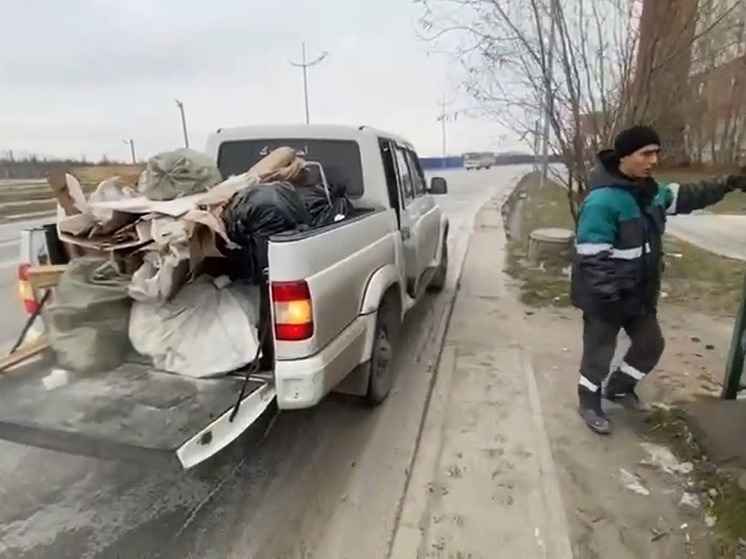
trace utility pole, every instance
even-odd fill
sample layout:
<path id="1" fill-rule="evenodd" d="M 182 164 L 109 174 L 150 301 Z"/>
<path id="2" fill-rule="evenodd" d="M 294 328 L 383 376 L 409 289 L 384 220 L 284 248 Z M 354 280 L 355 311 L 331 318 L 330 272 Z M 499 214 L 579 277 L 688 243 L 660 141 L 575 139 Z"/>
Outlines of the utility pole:
<path id="1" fill-rule="evenodd" d="M 301 62 L 295 62 L 291 60 L 289 62 L 292 66 L 302 68 L 303 87 L 305 114 L 305 123 L 310 125 L 309 99 L 308 90 L 308 82 L 307 69 L 320 63 L 330 54 L 326 51 L 322 52 L 317 58 L 309 62 L 307 59 L 306 48 L 306 43 L 302 42 L 302 57 Z"/>
<path id="2" fill-rule="evenodd" d="M 174 100 L 180 112 L 184 144 L 186 148 L 189 148 L 189 143 L 187 127 L 184 105 L 179 99 Z"/>
<path id="3" fill-rule="evenodd" d="M 442 99 L 439 103 L 440 108 L 440 112 L 437 120 L 441 122 L 442 157 L 442 167 L 446 167 L 447 153 L 447 128 L 446 123 L 449 116 L 456 116 L 456 113 L 449 114 L 446 110 L 450 102 L 446 100 L 445 92 Z"/>
<path id="4" fill-rule="evenodd" d="M 546 181 L 548 176 L 549 156 L 549 138 L 551 127 L 551 118 L 553 102 L 553 70 L 554 54 L 556 38 L 556 22 L 558 18 L 557 10 L 559 6 L 557 0 L 550 0 L 550 27 L 547 50 L 547 65 L 544 78 L 543 124 L 542 137 L 542 147 L 541 186 Z"/>
<path id="5" fill-rule="evenodd" d="M 135 164 L 137 163 L 136 155 L 135 150 L 134 141 L 131 137 L 130 139 L 126 139 L 122 141 L 129 146 L 131 154 L 132 163 Z"/>

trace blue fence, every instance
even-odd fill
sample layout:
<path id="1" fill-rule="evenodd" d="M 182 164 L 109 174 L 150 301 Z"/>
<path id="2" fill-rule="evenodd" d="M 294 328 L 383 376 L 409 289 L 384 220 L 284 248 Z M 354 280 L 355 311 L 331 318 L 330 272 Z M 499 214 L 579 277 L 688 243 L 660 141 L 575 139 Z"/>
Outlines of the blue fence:
<path id="1" fill-rule="evenodd" d="M 459 156 L 450 156 L 445 158 L 441 157 L 423 157 L 419 159 L 424 170 L 450 169 L 463 168 L 463 157 Z M 495 161 L 495 166 L 504 165 L 531 164 L 540 162 L 540 158 L 530 154 L 508 154 L 506 155 L 497 155 Z M 551 163 L 557 163 L 561 162 L 561 157 L 552 154 L 549 159 Z"/>
<path id="2" fill-rule="evenodd" d="M 426 157 L 420 158 L 420 162 L 424 170 L 433 170 L 447 168 L 463 168 L 463 158 L 459 156 L 446 157 L 448 158 L 438 157 Z"/>

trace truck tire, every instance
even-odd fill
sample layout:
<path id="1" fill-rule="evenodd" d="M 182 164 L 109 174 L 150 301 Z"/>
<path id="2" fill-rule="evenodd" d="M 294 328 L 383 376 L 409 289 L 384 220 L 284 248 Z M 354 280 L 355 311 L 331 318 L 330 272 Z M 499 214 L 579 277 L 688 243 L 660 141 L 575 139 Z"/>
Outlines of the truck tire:
<path id="1" fill-rule="evenodd" d="M 444 290 L 446 283 L 448 268 L 448 246 L 446 238 L 444 237 L 443 242 L 441 259 L 437 269 L 436 270 L 429 285 L 428 285 L 427 290 L 432 293 L 439 293 Z"/>
<path id="2" fill-rule="evenodd" d="M 386 400 L 393 386 L 394 380 L 394 346 L 396 338 L 396 331 L 399 324 L 400 316 L 395 297 L 385 295 L 377 312 L 373 344 L 370 361 L 368 362 L 369 372 L 368 390 L 364 398 L 366 404 L 371 407 L 378 406 Z"/>

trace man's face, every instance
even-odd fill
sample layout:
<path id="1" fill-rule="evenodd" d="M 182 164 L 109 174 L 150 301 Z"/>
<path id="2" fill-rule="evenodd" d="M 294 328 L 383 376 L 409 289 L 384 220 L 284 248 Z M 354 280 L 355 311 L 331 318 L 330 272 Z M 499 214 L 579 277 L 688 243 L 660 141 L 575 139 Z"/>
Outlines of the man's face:
<path id="1" fill-rule="evenodd" d="M 658 155 L 661 148 L 657 145 L 650 145 L 640 149 L 633 153 L 620 159 L 620 170 L 626 175 L 631 178 L 646 178 L 650 177 L 654 168 L 658 163 Z"/>

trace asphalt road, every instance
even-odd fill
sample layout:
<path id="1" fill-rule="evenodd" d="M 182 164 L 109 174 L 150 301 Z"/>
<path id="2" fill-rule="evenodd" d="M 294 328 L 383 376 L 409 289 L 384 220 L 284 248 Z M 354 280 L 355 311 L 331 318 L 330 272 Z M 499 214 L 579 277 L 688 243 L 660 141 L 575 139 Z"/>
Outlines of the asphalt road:
<path id="1" fill-rule="evenodd" d="M 720 255 L 735 259 L 746 260 L 746 243 L 744 243 L 744 237 L 746 233 L 746 216 L 740 215 L 726 215 L 702 213 L 689 215 L 675 216 L 669 217 L 668 231 L 683 240 Z"/>
<path id="2" fill-rule="evenodd" d="M 418 305 L 408 319 L 398 360 L 398 383 L 385 405 L 373 411 L 363 408 L 349 399 L 332 395 L 315 408 L 281 414 L 270 423 L 266 420 L 212 461 L 190 472 L 155 470 L 131 464 L 110 463 L 0 442 L 0 559 L 172 558 L 177 559 L 377 559 L 386 557 L 408 476 L 448 314 L 475 214 L 484 202 L 527 168 L 505 167 L 484 172 L 446 172 L 451 193 L 439 200 L 452 221 L 450 241 L 451 267 L 447 291 Z M 4 316 L 17 306 L 14 291 L 1 286 L 0 305 Z M 3 283 L 6 279 L 6 268 L 1 268 Z"/>

